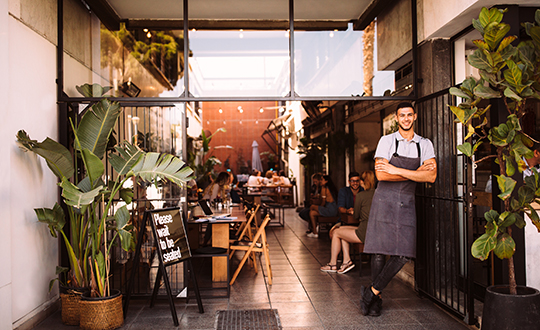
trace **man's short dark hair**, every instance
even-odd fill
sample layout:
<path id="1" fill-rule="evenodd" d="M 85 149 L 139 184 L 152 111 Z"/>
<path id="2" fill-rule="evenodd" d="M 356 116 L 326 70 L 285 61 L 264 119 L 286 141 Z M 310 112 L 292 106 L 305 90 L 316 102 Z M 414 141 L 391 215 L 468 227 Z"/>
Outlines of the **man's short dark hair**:
<path id="1" fill-rule="evenodd" d="M 360 177 L 360 174 L 359 173 L 354 171 L 355 172 L 350 172 L 348 176 L 348 178 L 349 180 L 353 178 L 354 177 Z"/>
<path id="2" fill-rule="evenodd" d="M 412 108 L 414 113 L 417 111 L 415 109 L 411 102 L 400 102 L 396 108 L 395 114 L 396 113 L 397 115 L 398 110 L 402 108 Z"/>

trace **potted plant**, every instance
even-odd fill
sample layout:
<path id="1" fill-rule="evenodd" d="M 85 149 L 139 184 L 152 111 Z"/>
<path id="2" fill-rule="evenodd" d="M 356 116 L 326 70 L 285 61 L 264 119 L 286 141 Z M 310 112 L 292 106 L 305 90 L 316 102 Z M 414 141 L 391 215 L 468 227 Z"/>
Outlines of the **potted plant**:
<path id="1" fill-rule="evenodd" d="M 515 243 L 512 237 L 513 227 L 522 228 L 527 224 L 521 214 L 525 212 L 540 232 L 540 218 L 531 204 L 540 200 L 540 177 L 537 171 L 533 169 L 533 175 L 525 178 L 522 186 L 515 192 L 516 182 L 512 177 L 517 171 L 522 172 L 528 167 L 523 159 L 532 158 L 533 154 L 529 148 L 533 146 L 532 138 L 523 132 L 520 121 L 526 111 L 526 102 L 533 98 L 540 99 L 540 10 L 536 12 L 535 23 L 522 24 L 532 40 L 522 41 L 516 47 L 511 44 L 518 37 L 505 35 L 510 31 L 510 26 L 502 21 L 505 10 L 494 8 L 489 9 L 483 8 L 478 19 L 473 19 L 473 26 L 481 33 L 482 39 L 473 41 L 477 48 L 468 58 L 469 64 L 478 69 L 481 78 L 477 80 L 471 77 L 466 79 L 459 88 L 451 88 L 450 93 L 464 100 L 457 106 L 450 106 L 457 120 L 466 127 L 465 143 L 456 148 L 467 156 L 471 158 L 482 143 L 489 143 L 495 152 L 475 162 L 492 159 L 499 165 L 500 175 L 495 175 L 500 192 L 498 196 L 504 204 L 501 214 L 493 209 L 485 213 L 487 224 L 485 233 L 475 240 L 471 249 L 472 255 L 481 260 L 487 259 L 492 251 L 500 259 L 508 259 L 509 286 L 498 285 L 487 288 L 481 329 L 529 329 L 536 328 L 540 314 L 539 292 L 535 289 L 516 285 L 513 255 L 515 251 Z M 486 99 L 502 99 L 508 114 L 506 121 L 488 129 L 487 112 L 492 105 L 483 106 Z M 472 186 L 467 196 L 472 199 Z"/>
<path id="2" fill-rule="evenodd" d="M 276 154 L 270 151 L 265 151 L 260 153 L 261 158 L 265 158 L 267 159 L 267 163 L 268 169 L 275 169 L 276 161 Z"/>
<path id="3" fill-rule="evenodd" d="M 88 292 L 81 302 L 81 327 L 88 329 L 106 328 L 111 329 L 121 326 L 123 322 L 121 295 L 111 291 L 109 282 L 110 268 L 110 254 L 114 245 L 119 241 L 122 249 L 128 251 L 134 246 L 133 225 L 129 224 L 130 214 L 125 205 L 115 210 L 112 203 L 116 197 L 129 204 L 133 195 L 131 189 L 123 188 L 127 180 L 142 180 L 149 182 L 159 179 L 168 180 L 179 185 L 184 185 L 193 171 L 179 159 L 169 154 L 162 155 L 151 152 L 145 152 L 126 141 L 117 144 L 107 156 L 116 173 L 108 183 L 103 182 L 104 169 L 103 160 L 107 153 L 108 146 L 113 139 L 111 134 L 121 111 L 120 105 L 104 97 L 85 112 L 78 124 L 71 123 L 74 137 L 73 154 L 65 147 L 49 138 L 42 142 L 33 141 L 24 131 L 17 132 L 18 145 L 25 150 L 33 152 L 43 157 L 54 174 L 59 178 L 63 201 L 66 205 L 71 227 L 69 237 L 63 230 L 65 223 L 65 213 L 58 203 L 51 209 L 36 209 L 38 220 L 47 224 L 53 236 L 59 234 L 63 237 L 67 247 L 70 262 L 70 278 L 75 278 L 77 284 L 90 287 Z M 95 85 L 86 85 L 76 87 L 85 97 L 101 97 L 110 89 Z M 102 311 L 99 306 L 108 299 L 116 308 L 114 316 Z M 76 183 L 73 177 L 75 172 L 83 173 L 83 179 Z M 75 171 L 74 158 L 82 165 Z M 93 302 L 91 298 L 100 298 L 102 302 Z"/>

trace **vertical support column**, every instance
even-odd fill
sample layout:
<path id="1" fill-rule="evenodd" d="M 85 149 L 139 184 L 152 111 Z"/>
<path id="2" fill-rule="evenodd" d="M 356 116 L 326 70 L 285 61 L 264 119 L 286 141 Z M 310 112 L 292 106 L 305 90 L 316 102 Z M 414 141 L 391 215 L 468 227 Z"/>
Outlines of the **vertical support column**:
<path id="1" fill-rule="evenodd" d="M 289 48 L 290 70 L 290 95 L 293 100 L 296 94 L 295 91 L 295 72 L 294 57 L 295 59 L 294 52 L 294 0 L 289 0 Z"/>
<path id="2" fill-rule="evenodd" d="M 189 39 L 189 31 L 188 4 L 188 0 L 183 0 L 183 22 L 184 44 L 184 96 L 189 98 Z M 187 114 L 187 111 L 184 112 Z"/>
<path id="3" fill-rule="evenodd" d="M 417 7 L 416 0 L 411 0 L 411 19 L 412 37 L 411 35 L 412 43 L 412 62 L 413 84 L 412 82 L 413 88 L 413 96 L 415 99 L 419 97 L 418 88 L 418 63 L 417 59 L 418 55 L 417 46 L 418 43 L 417 38 Z"/>

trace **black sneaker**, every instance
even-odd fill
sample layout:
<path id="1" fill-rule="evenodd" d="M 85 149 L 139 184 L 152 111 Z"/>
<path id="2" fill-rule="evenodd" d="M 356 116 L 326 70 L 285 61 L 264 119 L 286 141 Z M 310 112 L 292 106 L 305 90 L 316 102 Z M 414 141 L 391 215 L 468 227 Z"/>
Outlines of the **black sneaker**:
<path id="1" fill-rule="evenodd" d="M 375 295 L 374 298 L 374 302 L 369 310 L 369 311 L 368 315 L 370 316 L 377 317 L 381 315 L 382 305 L 382 300 L 379 295 Z"/>
<path id="2" fill-rule="evenodd" d="M 361 310 L 363 315 L 366 316 L 368 315 L 372 306 L 375 301 L 375 297 L 376 295 L 372 292 L 371 287 L 371 286 L 367 287 L 361 286 L 361 293 L 362 295 L 360 300 L 360 304 Z"/>

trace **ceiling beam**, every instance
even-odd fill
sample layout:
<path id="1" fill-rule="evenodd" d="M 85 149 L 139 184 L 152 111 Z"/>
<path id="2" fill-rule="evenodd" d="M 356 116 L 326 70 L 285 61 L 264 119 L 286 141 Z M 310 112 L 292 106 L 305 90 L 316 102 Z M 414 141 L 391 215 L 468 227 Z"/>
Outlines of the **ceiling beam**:
<path id="1" fill-rule="evenodd" d="M 285 30 L 289 29 L 289 20 L 225 20 L 195 19 L 189 21 L 189 29 L 206 30 L 229 30 L 234 29 L 257 30 Z M 125 21 L 128 29 L 148 28 L 149 29 L 160 29 L 164 30 L 169 29 L 183 29 L 183 20 L 159 20 L 137 19 L 129 19 Z M 295 20 L 294 25 L 295 30 L 312 31 L 340 30 L 345 31 L 348 27 L 348 21 L 334 21 L 330 20 L 320 21 L 315 21 Z"/>
<path id="2" fill-rule="evenodd" d="M 353 21 L 353 30 L 363 30 L 382 12 L 384 8 L 392 8 L 396 0 L 373 0 L 364 12 L 360 16 L 357 20 Z"/>
<path id="3" fill-rule="evenodd" d="M 92 12 L 96 14 L 100 20 L 108 29 L 112 31 L 116 31 L 120 29 L 120 25 L 121 19 L 113 8 L 109 5 L 108 1 L 104 0 L 80 0 L 87 4 L 90 8 Z"/>

